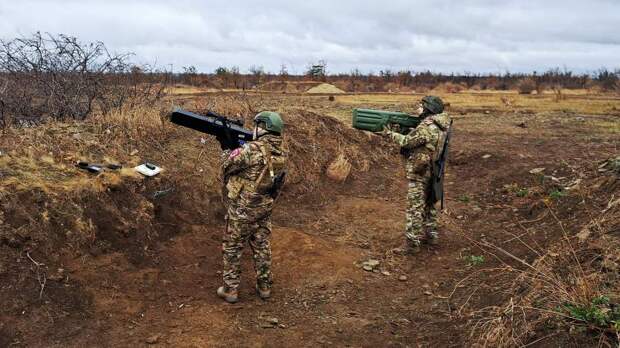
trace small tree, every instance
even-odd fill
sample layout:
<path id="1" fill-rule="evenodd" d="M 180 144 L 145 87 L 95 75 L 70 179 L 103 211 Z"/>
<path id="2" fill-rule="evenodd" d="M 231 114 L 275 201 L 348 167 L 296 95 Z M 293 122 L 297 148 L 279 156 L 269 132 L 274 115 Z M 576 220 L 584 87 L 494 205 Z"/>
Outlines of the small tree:
<path id="1" fill-rule="evenodd" d="M 288 80 L 289 75 L 287 66 L 285 64 L 281 64 L 280 70 L 279 72 L 279 76 L 282 81 L 284 81 Z"/>
<path id="2" fill-rule="evenodd" d="M 620 71 L 613 72 L 603 68 L 598 71 L 596 79 L 600 87 L 605 91 L 613 91 L 616 89 L 617 85 L 620 80 Z"/>
<path id="3" fill-rule="evenodd" d="M 307 70 L 306 75 L 308 75 L 312 80 L 316 80 L 325 81 L 326 79 L 326 65 L 325 61 L 321 60 L 316 64 L 310 65 Z"/>
<path id="4" fill-rule="evenodd" d="M 241 88 L 245 89 L 245 84 L 243 84 L 242 77 L 240 70 L 238 66 L 234 66 L 230 68 L 229 72 L 230 78 L 235 89 Z"/>
<path id="5" fill-rule="evenodd" d="M 262 82 L 263 78 L 265 75 L 264 68 L 261 66 L 253 66 L 255 65 L 251 66 L 249 70 L 252 75 L 252 82 L 253 86 L 257 86 L 258 85 Z"/>
<path id="6" fill-rule="evenodd" d="M 183 80 L 185 84 L 191 85 L 195 85 L 196 83 L 198 73 L 197 72 L 197 68 L 194 66 L 189 66 L 187 67 L 183 67 Z"/>

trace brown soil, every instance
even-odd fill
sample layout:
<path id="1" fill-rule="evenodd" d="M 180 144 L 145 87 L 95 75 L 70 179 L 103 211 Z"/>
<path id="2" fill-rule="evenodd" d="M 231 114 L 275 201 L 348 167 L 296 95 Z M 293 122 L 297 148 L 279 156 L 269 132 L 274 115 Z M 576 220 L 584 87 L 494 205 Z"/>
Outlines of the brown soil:
<path id="1" fill-rule="evenodd" d="M 532 168 L 545 167 L 545 173 L 567 183 L 586 172 L 592 179 L 599 161 L 611 157 L 618 148 L 618 134 L 584 132 L 584 127 L 563 121 L 563 115 L 455 115 L 455 129 L 451 163 L 447 179 L 447 209 L 441 219 L 441 245 L 426 248 L 417 256 L 403 256 L 393 251 L 403 243 L 405 182 L 397 151 L 378 137 L 353 130 L 331 118 L 292 108 L 285 117 L 292 121 L 287 142 L 291 152 L 291 179 L 274 213 L 273 245 L 275 284 L 273 298 L 263 302 L 254 295 L 251 259 L 246 253 L 239 304 L 225 304 L 214 294 L 221 281 L 221 255 L 222 215 L 217 178 L 218 147 L 210 139 L 203 148 L 198 141 L 201 135 L 183 130 L 166 130 L 166 137 L 159 145 L 130 139 L 102 142 L 107 133 L 78 127 L 77 132 L 91 134 L 104 152 L 127 164 L 148 158 L 168 168 L 160 177 L 149 180 L 112 173 L 109 178 L 94 178 L 71 167 L 71 161 L 61 159 L 76 147 L 63 142 L 53 130 L 35 136 L 37 129 L 8 134 L 0 143 L 1 156 L 12 156 L 0 170 L 0 285 L 0 346 L 179 346 L 184 347 L 223 346 L 456 346 L 471 345 L 471 321 L 480 309 L 505 303 L 512 278 L 496 269 L 503 264 L 477 247 L 481 241 L 491 241 L 530 261 L 537 256 L 512 238 L 524 232 L 520 225 L 537 226 L 524 236 L 544 248 L 561 238 L 561 230 L 541 202 L 561 184 L 529 173 Z M 40 140 L 45 137 L 63 150 L 40 149 L 51 152 L 56 164 L 48 169 L 64 180 L 44 178 L 38 189 L 23 187 L 8 179 L 17 175 L 18 154 L 8 151 L 18 138 L 26 146 Z M 569 193 L 551 204 L 568 229 L 575 232 L 587 222 L 579 198 Z M 336 183 L 326 178 L 325 169 L 342 152 L 352 161 L 352 173 L 343 184 Z M 539 342 L 574 346 L 596 342 L 575 340 L 561 327 L 552 340 Z M 77 193 L 71 184 L 79 179 L 98 180 L 99 184 Z M 370 258 L 381 262 L 376 272 L 366 272 L 359 266 Z M 486 254 L 484 265 L 469 265 L 463 256 Z M 530 188 L 528 197 L 518 197 L 509 187 Z M 597 208 L 607 203 L 609 196 L 596 201 Z M 528 129 L 516 126 L 527 117 Z M 140 150 L 137 158 L 128 154 L 133 148 Z"/>

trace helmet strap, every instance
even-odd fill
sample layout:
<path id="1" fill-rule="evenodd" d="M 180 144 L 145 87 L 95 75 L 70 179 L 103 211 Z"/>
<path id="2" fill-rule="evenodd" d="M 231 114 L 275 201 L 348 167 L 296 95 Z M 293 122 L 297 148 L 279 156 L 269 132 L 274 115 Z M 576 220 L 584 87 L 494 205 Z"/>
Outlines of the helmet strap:
<path id="1" fill-rule="evenodd" d="M 270 133 L 257 125 L 259 124 L 256 124 L 253 131 L 253 139 L 256 140 L 262 136 L 267 134 Z"/>

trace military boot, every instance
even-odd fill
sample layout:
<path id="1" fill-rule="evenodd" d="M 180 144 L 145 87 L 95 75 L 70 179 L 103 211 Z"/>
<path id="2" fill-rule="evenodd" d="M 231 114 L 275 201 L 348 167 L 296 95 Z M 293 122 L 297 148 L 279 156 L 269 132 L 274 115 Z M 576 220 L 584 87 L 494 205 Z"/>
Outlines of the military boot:
<path id="1" fill-rule="evenodd" d="M 217 289 L 217 295 L 224 300 L 229 303 L 234 303 L 238 302 L 238 292 L 237 290 L 229 289 L 225 286 L 222 286 Z"/>
<path id="2" fill-rule="evenodd" d="M 258 282 L 257 281 L 256 290 L 256 291 L 258 295 L 262 300 L 266 300 L 270 298 L 271 294 L 271 289 L 269 285 Z"/>
<path id="3" fill-rule="evenodd" d="M 427 242 L 429 245 L 436 246 L 439 244 L 439 239 L 437 235 L 436 234 L 431 236 L 430 235 L 427 239 Z"/>
<path id="4" fill-rule="evenodd" d="M 436 231 L 432 230 L 433 231 L 427 231 L 426 236 L 425 242 L 429 245 L 435 246 L 439 244 L 439 240 L 438 235 Z"/>
<path id="5" fill-rule="evenodd" d="M 407 240 L 405 250 L 406 254 L 410 255 L 414 255 L 418 254 L 421 250 L 420 247 L 420 243 L 419 241 L 415 241 Z"/>

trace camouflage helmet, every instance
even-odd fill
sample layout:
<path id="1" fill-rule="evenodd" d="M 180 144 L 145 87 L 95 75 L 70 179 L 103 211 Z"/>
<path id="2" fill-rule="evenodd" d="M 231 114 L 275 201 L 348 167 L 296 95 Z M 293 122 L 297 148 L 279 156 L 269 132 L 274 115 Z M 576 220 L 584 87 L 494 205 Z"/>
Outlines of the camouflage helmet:
<path id="1" fill-rule="evenodd" d="M 444 104 L 442 100 L 438 97 L 436 96 L 425 96 L 422 100 L 422 104 L 423 108 L 433 114 L 439 114 L 443 112 L 444 108 Z"/>
<path id="2" fill-rule="evenodd" d="M 268 111 L 264 111 L 259 113 L 255 116 L 254 121 L 257 124 L 262 124 L 261 127 L 270 132 L 281 134 L 284 128 L 284 124 L 281 117 L 279 113 Z"/>

